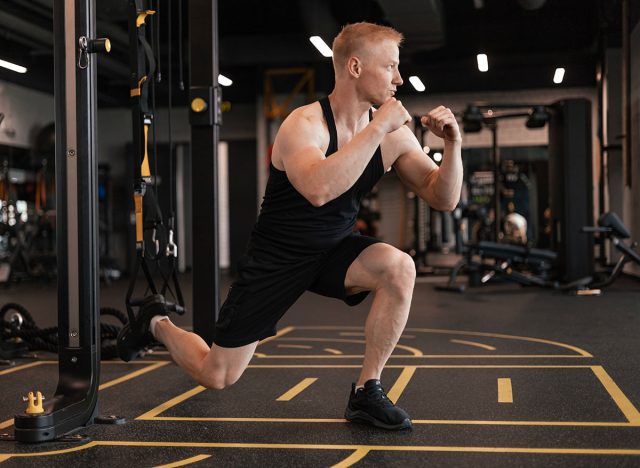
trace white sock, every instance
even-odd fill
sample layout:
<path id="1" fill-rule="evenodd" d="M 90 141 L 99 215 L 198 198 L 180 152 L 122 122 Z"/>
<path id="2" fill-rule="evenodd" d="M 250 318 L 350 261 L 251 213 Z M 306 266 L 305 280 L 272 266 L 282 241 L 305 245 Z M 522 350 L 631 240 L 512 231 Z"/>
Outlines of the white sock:
<path id="1" fill-rule="evenodd" d="M 364 385 L 360 385 L 362 386 L 357 386 L 355 387 L 355 391 L 356 393 L 359 389 L 363 389 L 364 387 Z"/>
<path id="2" fill-rule="evenodd" d="M 151 333 L 154 337 L 155 338 L 156 337 L 155 332 L 155 327 L 158 321 L 163 320 L 169 320 L 169 317 L 165 315 L 156 315 L 150 320 L 150 324 L 149 326 Z"/>

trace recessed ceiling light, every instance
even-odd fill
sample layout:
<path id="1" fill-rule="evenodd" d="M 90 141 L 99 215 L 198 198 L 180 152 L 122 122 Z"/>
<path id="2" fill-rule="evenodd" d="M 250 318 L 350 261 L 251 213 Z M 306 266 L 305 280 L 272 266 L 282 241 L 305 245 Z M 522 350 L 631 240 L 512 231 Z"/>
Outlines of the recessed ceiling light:
<path id="1" fill-rule="evenodd" d="M 554 83 L 558 84 L 562 83 L 565 72 L 565 68 L 556 68 L 554 75 L 553 80 Z"/>
<path id="2" fill-rule="evenodd" d="M 311 43 L 315 46 L 322 55 L 326 57 L 332 57 L 332 51 L 331 49 L 324 41 L 320 36 L 311 36 L 309 39 Z"/>
<path id="3" fill-rule="evenodd" d="M 3 67 L 18 73 L 26 73 L 27 69 L 28 68 L 22 67 L 24 66 L 17 65 L 7 61 L 3 60 L 0 59 L 0 67 Z"/>
<path id="4" fill-rule="evenodd" d="M 416 90 L 416 91 L 421 92 L 425 91 L 426 87 L 425 86 L 418 76 L 412 76 L 408 78 L 410 82 Z"/>
<path id="5" fill-rule="evenodd" d="M 488 58 L 486 54 L 478 54 L 477 56 L 478 70 L 482 72 L 487 72 L 488 70 Z"/>
<path id="6" fill-rule="evenodd" d="M 227 77 L 221 74 L 219 74 L 218 77 L 218 83 L 223 86 L 231 86 L 233 83 L 233 81 Z"/>

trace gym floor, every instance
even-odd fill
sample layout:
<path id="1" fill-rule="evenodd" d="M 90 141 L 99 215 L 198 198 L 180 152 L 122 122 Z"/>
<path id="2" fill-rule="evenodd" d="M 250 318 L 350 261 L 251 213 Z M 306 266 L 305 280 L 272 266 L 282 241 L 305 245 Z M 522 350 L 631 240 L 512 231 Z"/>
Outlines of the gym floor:
<path id="1" fill-rule="evenodd" d="M 514 466 L 640 466 L 640 374 L 638 370 L 640 315 L 639 282 L 623 277 L 598 297 L 574 297 L 551 291 L 508 284 L 489 285 L 460 294 L 435 291 L 434 282 L 446 282 L 446 277 L 418 278 L 408 325 L 381 378 L 389 396 L 412 415 L 414 429 L 392 433 L 342 420 L 351 384 L 357 377 L 364 348 L 363 326 L 371 299 L 354 308 L 307 292 L 281 321 L 279 335 L 262 343 L 239 383 L 221 392 L 201 388 L 174 365 L 165 351 L 159 349 L 134 362 L 102 361 L 99 413 L 127 418 L 125 425 L 93 425 L 78 432 L 89 439 L 76 443 L 52 442 L 34 445 L 0 441 L 0 461 L 5 466 L 211 466 L 468 466 L 479 467 Z M 0 432 L 13 433 L 12 416 L 25 410 L 22 396 L 35 389 L 52 396 L 58 379 L 55 355 L 40 352 L 37 360 L 17 360 L 14 366 L 1 366 Z M 24 284 L 3 290 L 1 303 L 17 302 L 27 307 L 41 327 L 56 325 L 56 285 Z M 123 309 L 125 281 L 101 288 L 101 305 Z M 191 318 L 188 314 L 174 321 L 188 328 Z M 191 290 L 188 276 L 182 282 L 185 292 Z"/>

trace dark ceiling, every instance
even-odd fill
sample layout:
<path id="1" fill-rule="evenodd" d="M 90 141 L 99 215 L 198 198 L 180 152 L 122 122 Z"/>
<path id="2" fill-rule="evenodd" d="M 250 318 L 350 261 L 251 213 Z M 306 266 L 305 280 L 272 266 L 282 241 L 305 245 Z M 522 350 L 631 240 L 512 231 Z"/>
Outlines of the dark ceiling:
<path id="1" fill-rule="evenodd" d="M 329 43 L 343 24 L 365 20 L 393 26 L 405 34 L 406 40 L 401 52 L 401 72 L 406 79 L 399 95 L 417 94 L 406 80 L 409 75 L 418 74 L 426 84 L 427 93 L 538 88 L 555 86 L 551 79 L 557 66 L 567 68 L 563 87 L 595 85 L 596 67 L 603 47 L 621 47 L 621 0 L 218 0 L 220 71 L 234 81 L 233 86 L 224 89 L 224 98 L 236 102 L 251 102 L 262 92 L 264 72 L 270 68 L 307 67 L 315 69 L 317 94 L 327 93 L 334 83 L 330 59 L 322 57 L 307 40 L 310 35 L 319 34 Z M 28 67 L 29 73 L 22 75 L 0 68 L 0 79 L 53 93 L 52 10 L 53 0 L 0 0 L 0 58 Z M 97 5 L 97 34 L 111 38 L 113 49 L 110 54 L 99 58 L 98 80 L 99 102 L 101 106 L 126 106 L 128 102 L 128 1 L 98 0 Z M 168 25 L 172 23 L 172 87 L 175 104 L 184 103 L 185 92 L 178 89 L 178 8 L 182 6 L 183 67 L 185 86 L 188 82 L 188 0 L 160 0 L 161 48 L 162 82 L 157 85 L 159 103 L 166 103 L 168 84 Z M 476 53 L 488 53 L 490 69 L 486 74 L 477 70 Z M 639 2 L 632 1 L 632 15 L 637 19 Z M 285 82 L 281 91 L 287 92 L 291 89 Z"/>

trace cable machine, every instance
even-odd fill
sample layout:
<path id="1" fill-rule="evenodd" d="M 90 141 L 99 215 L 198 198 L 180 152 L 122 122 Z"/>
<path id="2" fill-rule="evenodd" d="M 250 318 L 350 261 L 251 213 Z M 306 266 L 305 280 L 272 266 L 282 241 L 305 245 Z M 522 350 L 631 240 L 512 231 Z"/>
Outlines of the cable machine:
<path id="1" fill-rule="evenodd" d="M 99 281 L 96 128 L 96 60 L 92 53 L 110 51 L 109 39 L 95 39 L 95 0 L 60 0 L 54 2 L 54 33 L 55 101 L 56 129 L 56 184 L 58 273 L 59 377 L 55 395 L 44 401 L 40 392 L 29 392 L 26 413 L 15 417 L 15 439 L 21 442 L 38 442 L 56 439 L 79 427 L 92 423 L 97 413 L 97 395 L 99 379 Z"/>

